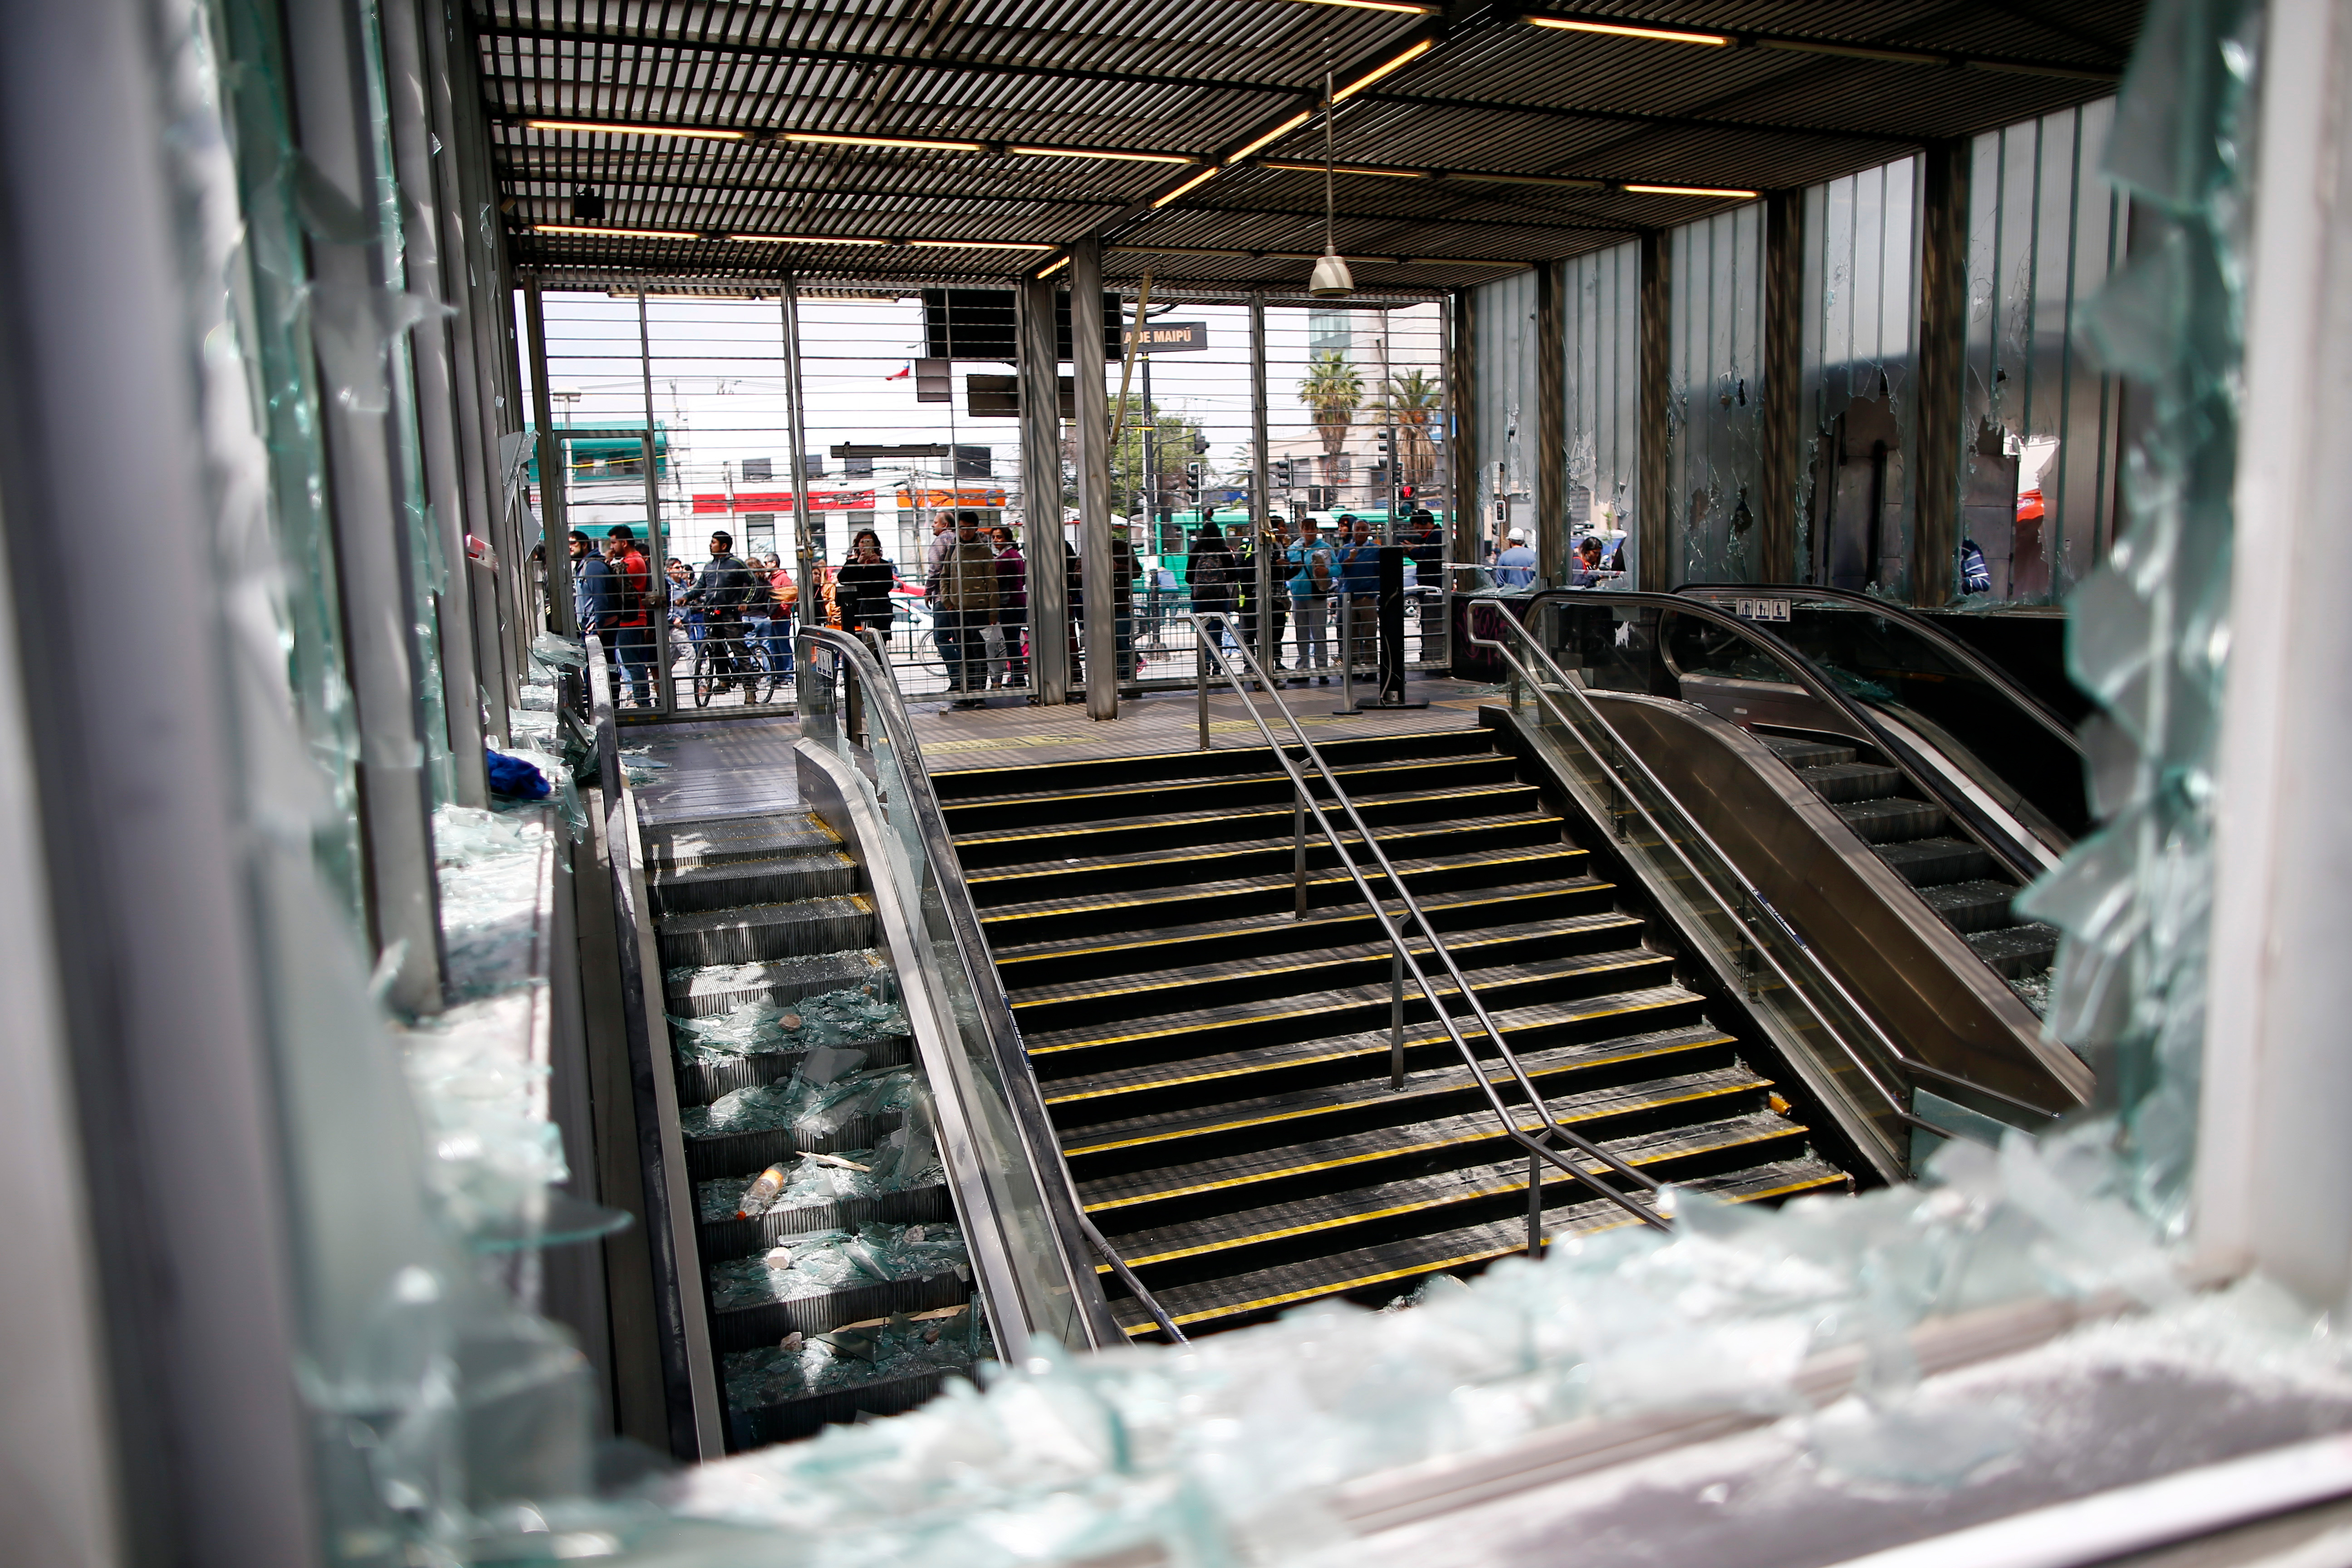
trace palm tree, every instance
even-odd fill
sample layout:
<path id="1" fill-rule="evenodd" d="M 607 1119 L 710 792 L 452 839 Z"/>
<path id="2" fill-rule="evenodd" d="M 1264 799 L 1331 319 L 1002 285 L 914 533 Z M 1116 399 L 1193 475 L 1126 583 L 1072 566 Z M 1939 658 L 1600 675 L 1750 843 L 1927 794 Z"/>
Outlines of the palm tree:
<path id="1" fill-rule="evenodd" d="M 1362 405 L 1364 392 L 1361 376 L 1341 350 L 1329 350 L 1312 355 L 1307 377 L 1298 384 L 1298 397 L 1313 410 L 1313 419 L 1323 445 L 1326 481 L 1336 483 L 1336 465 L 1356 411 Z"/>
<path id="2" fill-rule="evenodd" d="M 1427 484 L 1433 476 L 1435 464 L 1432 424 L 1442 410 L 1444 396 L 1441 384 L 1422 369 L 1414 369 L 1390 379 L 1382 408 L 1392 418 L 1400 437 L 1399 460 L 1402 482 L 1420 487 Z"/>

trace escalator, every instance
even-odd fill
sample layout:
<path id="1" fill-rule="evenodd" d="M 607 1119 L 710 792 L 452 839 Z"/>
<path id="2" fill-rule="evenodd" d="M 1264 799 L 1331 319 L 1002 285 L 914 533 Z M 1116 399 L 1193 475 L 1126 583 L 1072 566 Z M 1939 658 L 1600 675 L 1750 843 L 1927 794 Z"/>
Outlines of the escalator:
<path id="1" fill-rule="evenodd" d="M 1486 601 L 1478 617 L 1486 647 L 1510 646 L 1518 672 L 1513 697 L 1529 742 L 1568 755 L 1562 738 L 1583 726 L 1577 746 L 1622 747 L 1793 932 L 1885 1041 L 1872 1049 L 1907 1122 L 1985 1136 L 1981 1120 L 2035 1129 L 2088 1099 L 2088 1069 L 2042 1034 L 2041 1017 L 2057 933 L 2016 911 L 2015 896 L 2057 860 L 2086 822 L 2080 750 L 2063 724 L 1990 666 L 1922 618 L 1856 594 L 1711 585 L 1668 595 L 1561 591 Z"/>

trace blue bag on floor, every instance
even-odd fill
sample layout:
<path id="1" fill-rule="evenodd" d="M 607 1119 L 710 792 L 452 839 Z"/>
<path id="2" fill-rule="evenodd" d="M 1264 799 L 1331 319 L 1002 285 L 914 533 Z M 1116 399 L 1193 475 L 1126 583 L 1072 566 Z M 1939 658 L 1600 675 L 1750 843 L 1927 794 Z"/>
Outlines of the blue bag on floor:
<path id="1" fill-rule="evenodd" d="M 519 758 L 486 748 L 488 784 L 493 795 L 514 799 L 541 799 L 551 795 L 551 784 L 534 765 Z"/>

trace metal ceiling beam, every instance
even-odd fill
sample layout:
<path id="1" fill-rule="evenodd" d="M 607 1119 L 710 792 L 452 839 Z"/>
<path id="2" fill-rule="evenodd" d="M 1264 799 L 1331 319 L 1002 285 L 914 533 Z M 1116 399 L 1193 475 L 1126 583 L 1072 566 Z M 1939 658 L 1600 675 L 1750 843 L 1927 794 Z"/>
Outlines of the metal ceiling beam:
<path id="1" fill-rule="evenodd" d="M 1804 35 L 1738 28 L 1713 28 L 1683 22 L 1654 22 L 1635 16 L 1546 9 L 1523 12 L 1520 20 L 1539 27 L 1549 21 L 1597 28 L 1654 27 L 1683 35 L 1687 41 L 1662 40 L 1685 48 L 1707 39 L 1729 39 L 1729 48 L 1751 48 L 1838 57 L 1937 68 L 1963 68 L 2053 76 L 2075 79 L 2115 81 L 2121 76 L 2121 61 L 2056 61 L 1885 41 L 1832 39 Z"/>
<path id="2" fill-rule="evenodd" d="M 993 190 L 945 193 L 885 187 L 812 185 L 771 186 L 732 182 L 700 182 L 575 172 L 554 174 L 501 167 L 499 176 L 509 197 L 518 201 L 569 200 L 569 192 L 550 197 L 527 195 L 514 186 L 528 183 L 571 186 L 585 183 L 609 187 L 631 187 L 666 191 L 707 192 L 718 195 L 836 196 L 885 200 L 916 200 L 1048 206 L 1056 205 L 1118 207 L 1128 204 L 1118 197 L 1011 195 Z M 608 200 L 625 200 L 605 190 Z"/>

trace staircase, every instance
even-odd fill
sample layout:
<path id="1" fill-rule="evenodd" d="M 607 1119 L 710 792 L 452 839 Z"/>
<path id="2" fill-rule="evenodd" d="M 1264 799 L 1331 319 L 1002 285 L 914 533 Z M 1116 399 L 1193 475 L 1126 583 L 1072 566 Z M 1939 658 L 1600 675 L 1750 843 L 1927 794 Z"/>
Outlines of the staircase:
<path id="1" fill-rule="evenodd" d="M 1390 1089 L 1391 954 L 1343 868 L 1309 825 L 1309 918 L 1293 919 L 1291 787 L 1264 747 L 936 773 L 932 780 L 1085 1209 L 1188 1334 L 1241 1325 L 1318 1297 L 1385 1303 L 1436 1273 L 1468 1273 L 1525 1247 L 1527 1158 L 1507 1139 L 1423 996 L 1407 992 L 1404 1089 Z M 1743 1202 L 1849 1189 L 1847 1176 L 1811 1149 L 1806 1123 L 1677 977 L 1675 957 L 1591 870 L 1517 764 L 1475 729 L 1318 743 L 1559 1120 L 1648 1174 Z M 1547 1235 L 1556 1237 L 1639 1222 L 1548 1165 L 1542 1188 Z M 1156 1331 L 1104 1272 L 1114 1307 L 1130 1335 Z"/>
<path id="2" fill-rule="evenodd" d="M 872 1169 L 908 1121 L 907 1110 L 852 1116 L 816 1133 L 793 1127 L 697 1131 L 709 1107 L 731 1093 L 790 1082 L 811 1058 L 805 1042 L 775 1032 L 757 1049 L 731 1055 L 696 1049 L 697 1027 L 747 1008 L 805 1009 L 803 1024 L 826 1011 L 828 998 L 890 998 L 896 988 L 877 941 L 863 875 L 831 830 L 810 815 L 766 811 L 649 825 L 641 833 L 674 1050 L 672 1062 L 697 1208 L 700 1278 L 733 1450 L 806 1435 L 824 1424 L 912 1408 L 986 1350 L 984 1329 L 972 1320 L 970 1273 L 944 1254 L 940 1238 L 960 1238 L 947 1191 L 939 1174 L 899 1190 L 797 1202 L 738 1218 L 743 1192 L 772 1163 L 799 1172 L 803 1153 L 825 1154 Z M 863 1054 L 852 1071 L 908 1067 L 911 1053 L 905 1033 L 832 1029 L 829 1038 Z M 762 1263 L 779 1247 L 826 1261 L 838 1279 L 814 1289 L 800 1275 L 771 1277 Z M 850 1256 L 894 1264 L 882 1269 L 839 1265 L 845 1239 Z"/>
<path id="3" fill-rule="evenodd" d="M 1923 900 L 2023 996 L 2039 1007 L 2059 935 L 2053 926 L 2017 919 L 2011 906 L 2021 885 L 1981 846 L 1956 833 L 1941 807 L 1916 796 L 1899 769 L 1874 760 L 1861 760 L 1860 747 L 1756 731 L 1756 734 L 1818 795 L 1916 889 Z"/>

